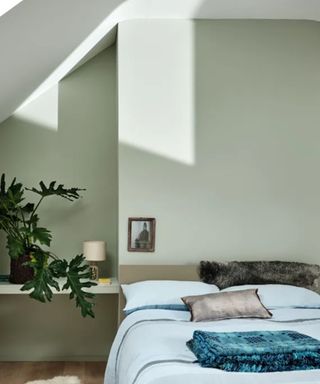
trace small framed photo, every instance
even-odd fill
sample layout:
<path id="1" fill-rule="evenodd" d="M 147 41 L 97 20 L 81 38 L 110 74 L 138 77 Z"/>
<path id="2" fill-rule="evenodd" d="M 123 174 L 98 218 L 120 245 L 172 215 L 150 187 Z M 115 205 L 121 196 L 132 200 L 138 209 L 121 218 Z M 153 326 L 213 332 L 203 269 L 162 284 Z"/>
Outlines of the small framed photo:
<path id="1" fill-rule="evenodd" d="M 155 228 L 156 222 L 155 218 L 146 218 L 141 217 L 137 218 L 128 218 L 128 251 L 133 252 L 154 252 L 155 248 Z"/>

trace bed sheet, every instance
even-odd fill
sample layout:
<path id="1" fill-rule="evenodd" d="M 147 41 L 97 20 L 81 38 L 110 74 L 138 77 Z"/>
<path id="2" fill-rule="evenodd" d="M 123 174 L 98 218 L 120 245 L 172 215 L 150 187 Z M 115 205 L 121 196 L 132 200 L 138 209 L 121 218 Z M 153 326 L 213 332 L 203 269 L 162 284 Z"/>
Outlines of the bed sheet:
<path id="1" fill-rule="evenodd" d="M 202 368 L 195 361 L 195 357 L 185 344 L 191 338 L 195 329 L 222 332 L 264 330 L 293 330 L 303 333 L 320 340 L 320 309 L 309 309 L 283 308 L 272 311 L 273 315 L 272 319 L 233 319 L 198 323 L 190 322 L 190 316 L 189 312 L 163 310 L 145 310 L 134 312 L 125 319 L 119 329 L 111 350 L 105 376 L 105 384 L 210 384 L 320 384 L 320 370 L 264 373 L 250 373 L 228 372 L 212 368 Z"/>

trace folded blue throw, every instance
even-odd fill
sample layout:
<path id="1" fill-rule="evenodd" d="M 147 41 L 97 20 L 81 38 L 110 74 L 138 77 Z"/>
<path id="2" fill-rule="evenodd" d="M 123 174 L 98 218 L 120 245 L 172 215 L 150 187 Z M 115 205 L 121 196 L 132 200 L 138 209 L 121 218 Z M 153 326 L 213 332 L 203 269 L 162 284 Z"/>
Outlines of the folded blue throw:
<path id="1" fill-rule="evenodd" d="M 320 341 L 306 335 L 293 331 L 286 330 L 282 331 L 263 331 L 241 332 L 208 332 L 196 330 L 193 335 L 193 339 L 187 342 L 187 345 L 194 354 L 202 367 L 212 367 L 228 371 L 245 372 L 266 372 L 320 369 Z"/>

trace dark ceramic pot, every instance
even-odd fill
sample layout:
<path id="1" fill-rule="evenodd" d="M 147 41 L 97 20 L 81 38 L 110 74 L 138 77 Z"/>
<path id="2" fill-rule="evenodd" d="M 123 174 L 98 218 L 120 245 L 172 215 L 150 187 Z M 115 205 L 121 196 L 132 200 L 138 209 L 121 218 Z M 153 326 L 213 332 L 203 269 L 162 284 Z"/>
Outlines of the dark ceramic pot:
<path id="1" fill-rule="evenodd" d="M 26 254 L 16 259 L 11 259 L 10 268 L 10 274 L 9 279 L 10 283 L 17 284 L 23 284 L 30 280 L 34 277 L 34 272 L 32 268 L 28 266 L 27 266 L 23 264 L 27 262 L 31 259 L 30 255 Z"/>

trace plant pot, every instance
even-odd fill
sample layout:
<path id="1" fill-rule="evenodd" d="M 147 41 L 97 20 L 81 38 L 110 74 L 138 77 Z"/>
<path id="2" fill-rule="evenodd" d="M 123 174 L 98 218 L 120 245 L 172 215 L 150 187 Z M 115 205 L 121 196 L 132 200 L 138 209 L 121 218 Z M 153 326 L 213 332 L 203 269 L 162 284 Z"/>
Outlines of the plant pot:
<path id="1" fill-rule="evenodd" d="M 24 265 L 23 264 L 27 262 L 31 259 L 30 255 L 26 254 L 22 256 L 21 256 L 16 259 L 11 259 L 10 268 L 10 274 L 9 279 L 10 283 L 17 284 L 23 284 L 30 280 L 34 277 L 34 271 L 31 267 Z"/>

